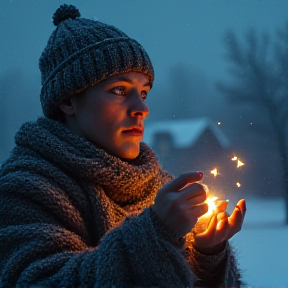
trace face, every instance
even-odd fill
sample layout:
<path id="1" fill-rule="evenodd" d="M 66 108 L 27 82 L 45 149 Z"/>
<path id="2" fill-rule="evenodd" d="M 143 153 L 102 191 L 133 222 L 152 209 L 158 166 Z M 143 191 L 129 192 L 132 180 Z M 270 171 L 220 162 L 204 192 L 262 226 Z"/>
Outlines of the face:
<path id="1" fill-rule="evenodd" d="M 113 76 L 87 89 L 81 93 L 74 96 L 70 99 L 69 105 L 60 105 L 60 109 L 66 114 L 66 125 L 73 131 L 87 140 L 106 151 L 110 154 L 125 159 L 133 159 L 138 156 L 140 148 L 140 143 L 143 137 L 144 127 L 144 120 L 148 115 L 149 111 L 145 101 L 151 86 L 149 78 L 141 73 L 131 72 Z"/>

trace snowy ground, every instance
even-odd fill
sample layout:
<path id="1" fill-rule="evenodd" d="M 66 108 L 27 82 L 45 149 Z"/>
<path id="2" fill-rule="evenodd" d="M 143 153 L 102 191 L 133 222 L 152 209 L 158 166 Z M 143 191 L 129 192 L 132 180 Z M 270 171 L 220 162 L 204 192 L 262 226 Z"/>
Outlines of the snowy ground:
<path id="1" fill-rule="evenodd" d="M 244 271 L 244 279 L 252 288 L 288 288 L 288 226 L 284 226 L 284 203 L 282 199 L 267 199 L 269 200 L 250 198 L 246 198 L 247 204 L 247 212 L 245 222 L 241 231 L 235 235 L 232 241 L 238 248 L 238 257 L 240 266 Z"/>

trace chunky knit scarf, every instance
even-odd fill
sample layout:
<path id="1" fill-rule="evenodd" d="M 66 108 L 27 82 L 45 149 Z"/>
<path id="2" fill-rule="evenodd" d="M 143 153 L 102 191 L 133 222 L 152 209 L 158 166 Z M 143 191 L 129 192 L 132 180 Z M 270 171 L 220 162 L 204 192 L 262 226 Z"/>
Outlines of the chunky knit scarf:
<path id="1" fill-rule="evenodd" d="M 191 248 L 184 259 L 182 248 L 174 243 L 172 238 L 149 208 L 158 190 L 173 177 L 160 167 L 153 151 L 142 142 L 139 156 L 130 163 L 110 155 L 76 135 L 59 122 L 40 117 L 36 122 L 24 124 L 15 137 L 16 145 L 9 158 L 2 166 L 0 173 L 0 287 L 29 287 L 33 286 L 54 287 L 128 287 L 138 285 L 157 285 L 161 287 L 192 287 L 196 277 L 203 278 L 216 271 L 218 279 L 223 279 L 227 273 L 228 248 L 216 256 L 203 255 Z"/>

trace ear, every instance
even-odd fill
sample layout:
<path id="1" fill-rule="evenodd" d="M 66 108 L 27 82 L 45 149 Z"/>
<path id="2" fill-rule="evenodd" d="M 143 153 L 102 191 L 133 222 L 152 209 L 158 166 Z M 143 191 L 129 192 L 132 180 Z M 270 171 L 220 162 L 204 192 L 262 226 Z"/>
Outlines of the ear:
<path id="1" fill-rule="evenodd" d="M 71 102 L 71 98 L 69 99 L 67 99 L 61 102 L 59 106 L 60 109 L 64 114 L 72 116 L 75 112 L 75 110 L 72 100 Z"/>

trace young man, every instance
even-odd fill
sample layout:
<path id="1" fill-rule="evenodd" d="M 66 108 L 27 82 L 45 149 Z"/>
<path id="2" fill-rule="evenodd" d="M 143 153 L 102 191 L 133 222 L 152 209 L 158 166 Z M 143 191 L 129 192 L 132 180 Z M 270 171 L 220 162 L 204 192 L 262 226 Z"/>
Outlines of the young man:
<path id="1" fill-rule="evenodd" d="M 203 176 L 202 172 L 187 172 L 176 179 L 160 167 L 154 154 L 147 145 L 141 142 L 144 130 L 144 121 L 149 111 L 145 101 L 154 81 L 154 71 L 148 55 L 139 43 L 114 27 L 97 21 L 81 18 L 78 10 L 73 6 L 62 5 L 55 13 L 53 19 L 56 26 L 40 59 L 40 68 L 42 76 L 41 105 L 45 116 L 34 122 L 24 124 L 15 136 L 16 145 L 9 158 L 2 166 L 0 173 L 0 287 L 133 287 L 137 286 L 188 287 L 238 282 L 239 275 L 228 239 L 240 230 L 245 216 L 245 200 L 240 200 L 230 218 L 224 213 L 219 213 L 211 218 L 207 230 L 197 233 L 197 219 L 207 212 L 205 187 L 199 183 Z"/>

